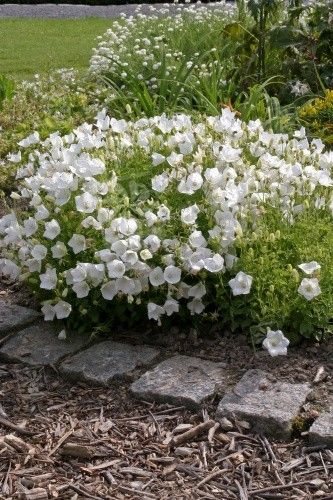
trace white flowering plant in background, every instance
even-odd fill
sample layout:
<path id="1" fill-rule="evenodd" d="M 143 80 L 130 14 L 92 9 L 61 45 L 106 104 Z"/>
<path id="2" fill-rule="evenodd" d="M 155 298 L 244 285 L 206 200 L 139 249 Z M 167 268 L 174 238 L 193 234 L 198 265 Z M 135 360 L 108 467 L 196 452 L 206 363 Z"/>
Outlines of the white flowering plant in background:
<path id="1" fill-rule="evenodd" d="M 332 153 L 326 152 L 320 140 L 309 142 L 301 129 L 294 138 L 265 131 L 258 120 L 244 123 L 230 109 L 224 109 L 220 115 L 194 118 L 187 114 L 163 115 L 131 121 L 110 117 L 104 109 L 98 113 L 94 124 L 84 123 L 68 135 L 52 134 L 44 141 L 27 139 L 15 153 L 18 189 L 11 194 L 15 204 L 24 202 L 26 213 L 13 210 L 0 219 L 1 251 L 0 274 L 26 281 L 42 301 L 42 311 L 46 320 L 67 320 L 71 326 L 90 329 L 104 324 L 124 322 L 129 314 L 137 321 L 147 318 L 158 324 L 172 320 L 215 321 L 234 330 L 242 329 L 251 333 L 255 340 L 261 340 L 267 329 L 280 330 L 293 341 L 303 336 L 319 338 L 331 331 L 333 314 L 333 253 L 329 251 L 333 244 Z"/>

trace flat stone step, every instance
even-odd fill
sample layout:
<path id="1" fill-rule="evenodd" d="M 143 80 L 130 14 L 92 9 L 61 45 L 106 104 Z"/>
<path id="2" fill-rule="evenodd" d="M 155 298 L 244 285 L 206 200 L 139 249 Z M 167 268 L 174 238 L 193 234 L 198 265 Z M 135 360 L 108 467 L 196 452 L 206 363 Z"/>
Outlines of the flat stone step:
<path id="1" fill-rule="evenodd" d="M 199 358 L 180 355 L 170 358 L 160 363 L 152 370 L 145 373 L 136 381 L 131 386 L 131 391 L 135 397 L 149 401 L 154 401 L 186 406 L 190 408 L 197 408 L 208 398 L 214 395 L 217 390 L 224 393 L 227 375 L 227 371 L 224 364 L 204 360 Z"/>
<path id="2" fill-rule="evenodd" d="M 269 380 L 269 374 L 260 370 L 248 370 L 231 393 L 226 394 L 219 404 L 216 414 L 216 419 L 220 420 L 225 417 L 230 418 L 234 417 L 240 420 L 245 420 L 251 424 L 252 431 L 275 437 L 276 438 L 286 439 L 290 437 L 294 420 L 297 416 L 308 395 L 311 391 L 311 387 L 308 383 L 298 384 L 294 384 L 277 381 L 273 382 Z"/>
<path id="3" fill-rule="evenodd" d="M 23 329 L 9 338 L 0 349 L 0 358 L 10 362 L 20 362 L 35 366 L 39 366 L 52 365 L 57 363 L 65 356 L 76 352 L 84 346 L 87 342 L 87 337 L 77 335 L 65 340 L 58 339 L 58 335 L 62 327 L 53 323 L 41 322 Z"/>
<path id="4" fill-rule="evenodd" d="M 79 353 L 62 363 L 59 368 L 60 372 L 72 378 L 96 384 L 107 385 L 114 379 L 127 378 L 132 378 L 134 371 L 140 368 L 149 366 L 156 360 L 160 353 L 157 349 L 145 346 L 137 345 L 136 346 L 112 341 L 106 341 L 94 345 Z"/>
<path id="5" fill-rule="evenodd" d="M 36 320 L 40 317 L 40 313 L 32 309 L 24 307 L 9 303 L 3 300 L 0 300 L 0 338 L 4 337 L 9 333 L 15 330 L 19 329 Z"/>
<path id="6" fill-rule="evenodd" d="M 316 445 L 323 445 L 329 448 L 333 448 L 333 401 L 332 399 L 329 410 L 321 414 L 313 424 L 310 428 L 309 433 L 309 440 L 311 444 Z"/>

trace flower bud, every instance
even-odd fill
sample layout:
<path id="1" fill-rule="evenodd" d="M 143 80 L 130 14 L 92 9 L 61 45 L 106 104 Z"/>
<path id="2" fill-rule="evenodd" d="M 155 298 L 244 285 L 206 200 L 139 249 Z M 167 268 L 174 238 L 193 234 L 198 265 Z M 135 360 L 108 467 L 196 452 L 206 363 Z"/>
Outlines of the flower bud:
<path id="1" fill-rule="evenodd" d="M 67 297 L 68 293 L 68 288 L 65 288 L 62 293 L 61 295 L 63 298 Z"/>
<path id="2" fill-rule="evenodd" d="M 264 264 L 264 260 L 262 256 L 261 257 L 260 256 L 258 260 L 260 265 L 263 265 Z"/>
<path id="3" fill-rule="evenodd" d="M 281 233 L 280 230 L 277 230 L 275 233 L 275 238 L 278 239 L 281 237 Z"/>
<path id="4" fill-rule="evenodd" d="M 293 269 L 292 272 L 294 278 L 296 282 L 299 282 L 299 278 L 300 279 L 298 271 L 295 269 Z"/>
<path id="5" fill-rule="evenodd" d="M 273 293 L 275 288 L 274 289 L 274 285 L 270 285 L 269 287 L 269 291 L 272 293 Z"/>
<path id="6" fill-rule="evenodd" d="M 287 270 L 290 272 L 294 271 L 293 270 L 293 266 L 290 264 L 287 265 Z"/>
<path id="7" fill-rule="evenodd" d="M 254 251 L 252 247 L 250 249 L 249 247 L 248 253 L 249 257 L 253 258 L 254 256 Z"/>
<path id="8" fill-rule="evenodd" d="M 275 235 L 274 233 L 270 233 L 269 237 L 269 241 L 273 243 L 274 241 L 275 243 Z"/>

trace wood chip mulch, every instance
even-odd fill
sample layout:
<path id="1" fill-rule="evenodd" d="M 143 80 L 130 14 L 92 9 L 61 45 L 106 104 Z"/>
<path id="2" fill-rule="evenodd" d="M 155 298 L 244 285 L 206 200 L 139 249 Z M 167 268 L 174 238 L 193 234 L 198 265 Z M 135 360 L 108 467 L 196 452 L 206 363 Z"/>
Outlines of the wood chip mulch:
<path id="1" fill-rule="evenodd" d="M 269 441 L 264 437 L 250 434 L 247 422 L 234 422 L 231 431 L 223 430 L 214 420 L 214 409 L 212 405 L 197 414 L 181 408 L 135 401 L 128 393 L 126 384 L 102 389 L 81 384 L 73 384 L 60 379 L 55 371 L 31 368 L 20 365 L 0 365 L 0 499 L 42 500 L 47 499 L 138 499 L 143 500 L 184 499 L 241 499 L 333 499 L 333 452 L 319 447 L 309 447 L 304 439 L 296 439 L 287 443 Z"/>

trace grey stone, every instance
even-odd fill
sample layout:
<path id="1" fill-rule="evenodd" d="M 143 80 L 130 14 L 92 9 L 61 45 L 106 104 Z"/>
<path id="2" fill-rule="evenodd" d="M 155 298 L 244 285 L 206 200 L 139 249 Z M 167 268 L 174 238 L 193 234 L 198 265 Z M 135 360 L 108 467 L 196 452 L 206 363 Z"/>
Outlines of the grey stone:
<path id="1" fill-rule="evenodd" d="M 55 364 L 65 356 L 70 354 L 76 352 L 86 344 L 87 338 L 83 336 L 77 336 L 64 340 L 59 340 L 58 335 L 62 326 L 52 323 L 40 322 L 35 325 L 30 326 L 15 334 L 4 343 L 0 350 L 0 358 L 12 362 L 22 362 L 33 366 L 50 365 Z"/>
<path id="2" fill-rule="evenodd" d="M 60 366 L 60 372 L 72 378 L 103 385 L 108 385 L 113 379 L 128 378 L 132 377 L 133 371 L 144 366 L 149 366 L 159 355 L 159 351 L 150 347 L 138 345 L 135 346 L 111 341 L 106 341 L 94 345 L 63 362 Z"/>
<path id="3" fill-rule="evenodd" d="M 332 400 L 329 410 L 321 414 L 317 419 L 312 425 L 309 430 L 309 440 L 312 444 L 319 445 L 325 445 L 330 448 L 333 448 L 333 402 Z"/>
<path id="4" fill-rule="evenodd" d="M 283 439 L 289 438 L 292 431 L 293 421 L 298 414 L 307 397 L 311 390 L 310 385 L 306 383 L 302 384 L 293 384 L 277 381 L 273 382 L 269 380 L 269 374 L 260 370 L 248 370 L 231 393 L 226 394 L 219 404 L 216 415 L 217 420 L 221 420 L 224 418 L 232 418 L 243 419 L 250 423 L 253 431 L 264 434 Z"/>
<path id="5" fill-rule="evenodd" d="M 147 372 L 139 379 L 131 385 L 131 391 L 136 397 L 150 401 L 156 401 L 182 405 L 193 408 L 197 408 L 204 400 L 216 393 L 217 389 L 224 387 L 226 376 L 225 364 L 206 361 L 198 358 L 179 355 L 163 361 L 152 370 Z"/>
<path id="6" fill-rule="evenodd" d="M 9 333 L 20 328 L 25 326 L 40 317 L 40 314 L 32 309 L 20 306 L 6 302 L 7 301 L 0 300 L 0 338 L 4 337 Z"/>

